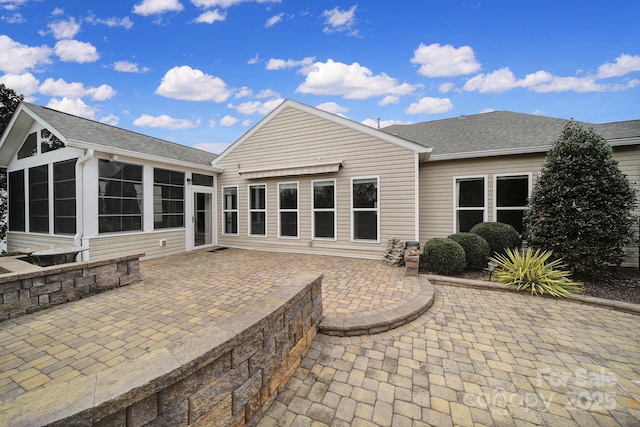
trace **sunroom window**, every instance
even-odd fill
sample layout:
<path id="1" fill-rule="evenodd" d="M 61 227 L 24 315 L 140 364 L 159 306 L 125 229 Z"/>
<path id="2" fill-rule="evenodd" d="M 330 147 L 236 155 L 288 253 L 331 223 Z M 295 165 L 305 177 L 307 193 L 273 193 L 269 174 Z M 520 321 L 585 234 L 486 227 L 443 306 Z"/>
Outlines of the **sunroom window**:
<path id="1" fill-rule="evenodd" d="M 142 177 L 142 166 L 100 159 L 99 164 L 99 233 L 105 233 L 142 230 L 142 212 L 143 200 Z"/>
<path id="2" fill-rule="evenodd" d="M 175 228 L 184 227 L 184 172 L 180 172 L 157 168 L 154 168 L 154 229 Z"/>
<path id="3" fill-rule="evenodd" d="M 26 201 L 25 196 L 25 177 L 24 170 L 15 171 L 9 172 L 8 176 L 9 180 L 8 185 L 9 190 L 8 199 L 8 208 L 9 230 L 12 231 L 25 231 L 25 223 L 26 219 L 25 214 L 25 205 Z"/>
<path id="4" fill-rule="evenodd" d="M 49 189 L 48 165 L 43 165 L 30 168 L 28 172 L 29 178 L 29 232 L 45 233 L 49 233 Z"/>
<path id="5" fill-rule="evenodd" d="M 76 230 L 76 184 L 75 169 L 76 159 L 64 161 L 53 164 L 54 189 L 54 232 L 57 234 L 75 234 Z"/>

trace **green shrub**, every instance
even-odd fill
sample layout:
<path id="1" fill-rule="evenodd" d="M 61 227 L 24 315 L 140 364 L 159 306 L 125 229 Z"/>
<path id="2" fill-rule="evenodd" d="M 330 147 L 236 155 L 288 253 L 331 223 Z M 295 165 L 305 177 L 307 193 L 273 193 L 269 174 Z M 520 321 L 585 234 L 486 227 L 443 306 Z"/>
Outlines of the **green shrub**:
<path id="1" fill-rule="evenodd" d="M 464 250 L 460 244 L 451 239 L 445 238 L 434 238 L 426 242 L 423 252 L 429 269 L 438 274 L 451 275 L 460 273 L 465 270 L 466 262 Z"/>
<path id="2" fill-rule="evenodd" d="M 547 154 L 545 163 L 529 200 L 529 208 L 524 217 L 524 225 L 529 246 L 552 250 L 555 256 L 563 259 L 574 274 L 594 277 L 601 274 L 603 266 L 619 265 L 628 258 L 627 248 L 638 243 L 635 238 L 638 228 L 636 209 L 636 191 L 628 176 L 622 173 L 617 161 L 613 159 L 611 146 L 604 137 L 574 121 L 569 121 Z"/>
<path id="3" fill-rule="evenodd" d="M 519 234 L 514 227 L 508 224 L 497 222 L 483 222 L 475 225 L 470 231 L 470 233 L 477 234 L 488 242 L 491 251 L 491 255 L 496 254 L 504 254 L 506 248 L 519 248 L 522 242 Z"/>
<path id="4" fill-rule="evenodd" d="M 466 265 L 466 269 L 471 270 L 481 270 L 487 267 L 488 258 L 491 254 L 491 249 L 487 241 L 483 238 L 476 234 L 464 232 L 466 233 L 457 233 L 449 235 L 448 238 L 455 241 L 461 245 L 465 253 Z"/>
<path id="5" fill-rule="evenodd" d="M 506 255 L 499 254 L 490 259 L 498 265 L 492 275 L 495 281 L 510 286 L 517 286 L 517 290 L 529 289 L 532 295 L 547 294 L 554 296 L 566 296 L 571 293 L 581 293 L 582 289 L 580 284 L 576 283 L 569 279 L 570 273 L 563 269 L 567 266 L 557 259 L 548 263 L 553 252 L 549 251 L 541 252 L 538 248 L 534 253 L 531 247 L 522 253 L 518 250 L 506 249 Z"/>

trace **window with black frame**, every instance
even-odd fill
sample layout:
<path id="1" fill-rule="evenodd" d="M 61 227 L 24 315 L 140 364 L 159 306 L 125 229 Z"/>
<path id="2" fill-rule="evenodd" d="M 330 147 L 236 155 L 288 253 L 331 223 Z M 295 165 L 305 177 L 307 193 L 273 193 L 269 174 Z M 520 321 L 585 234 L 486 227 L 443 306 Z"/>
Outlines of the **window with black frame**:
<path id="1" fill-rule="evenodd" d="M 165 169 L 154 168 L 154 229 L 175 228 L 184 227 L 184 173 Z"/>
<path id="2" fill-rule="evenodd" d="M 142 166 L 120 162 L 99 159 L 99 233 L 107 233 L 129 231 L 142 231 L 143 197 L 143 171 Z"/>
<path id="3" fill-rule="evenodd" d="M 353 240 L 372 240 L 377 241 L 378 237 L 378 178 L 358 178 L 352 180 L 352 211 L 353 233 Z"/>
<path id="4" fill-rule="evenodd" d="M 53 163 L 54 193 L 54 233 L 59 234 L 75 234 L 76 230 L 76 180 L 75 171 L 76 159 Z"/>
<path id="5" fill-rule="evenodd" d="M 24 170 L 19 170 L 10 172 L 9 171 L 8 178 L 8 208 L 9 230 L 12 231 L 25 231 L 25 224 L 26 220 L 25 213 L 25 205 L 26 201 L 25 196 L 25 177 Z"/>
<path id="6" fill-rule="evenodd" d="M 29 180 L 29 231 L 39 233 L 49 233 L 49 189 L 48 184 L 49 180 L 48 171 L 48 164 L 34 167 L 28 169 Z"/>

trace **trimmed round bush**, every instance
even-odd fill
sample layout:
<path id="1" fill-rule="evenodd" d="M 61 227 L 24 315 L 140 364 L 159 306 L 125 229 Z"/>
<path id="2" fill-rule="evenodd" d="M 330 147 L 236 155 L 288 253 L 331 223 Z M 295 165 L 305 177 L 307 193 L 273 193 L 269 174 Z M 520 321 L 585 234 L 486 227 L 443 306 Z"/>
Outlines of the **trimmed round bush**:
<path id="1" fill-rule="evenodd" d="M 465 232 L 448 235 L 448 238 L 454 240 L 461 245 L 465 253 L 466 263 L 466 269 L 471 270 L 481 270 L 487 267 L 488 259 L 491 253 L 491 249 L 489 243 L 483 238 L 476 234 Z"/>
<path id="2" fill-rule="evenodd" d="M 458 274 L 465 270 L 466 265 L 465 252 L 461 245 L 452 239 L 444 238 L 434 238 L 426 242 L 423 252 L 429 269 L 438 274 L 451 275 Z"/>
<path id="3" fill-rule="evenodd" d="M 470 231 L 470 233 L 477 234 L 488 242 L 491 251 L 491 255 L 498 254 L 504 254 L 507 248 L 512 249 L 520 247 L 522 242 L 519 234 L 515 228 L 508 224 L 497 222 L 483 222 L 475 225 Z"/>

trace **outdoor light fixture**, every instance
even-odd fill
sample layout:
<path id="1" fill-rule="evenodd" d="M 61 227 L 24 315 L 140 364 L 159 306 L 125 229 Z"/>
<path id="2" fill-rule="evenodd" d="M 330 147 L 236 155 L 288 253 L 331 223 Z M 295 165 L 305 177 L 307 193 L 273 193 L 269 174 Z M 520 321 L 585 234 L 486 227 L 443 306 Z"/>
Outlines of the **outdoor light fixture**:
<path id="1" fill-rule="evenodd" d="M 487 269 L 489 272 L 489 281 L 491 281 L 492 274 L 498 264 L 492 261 L 490 261 L 489 260 Z"/>

